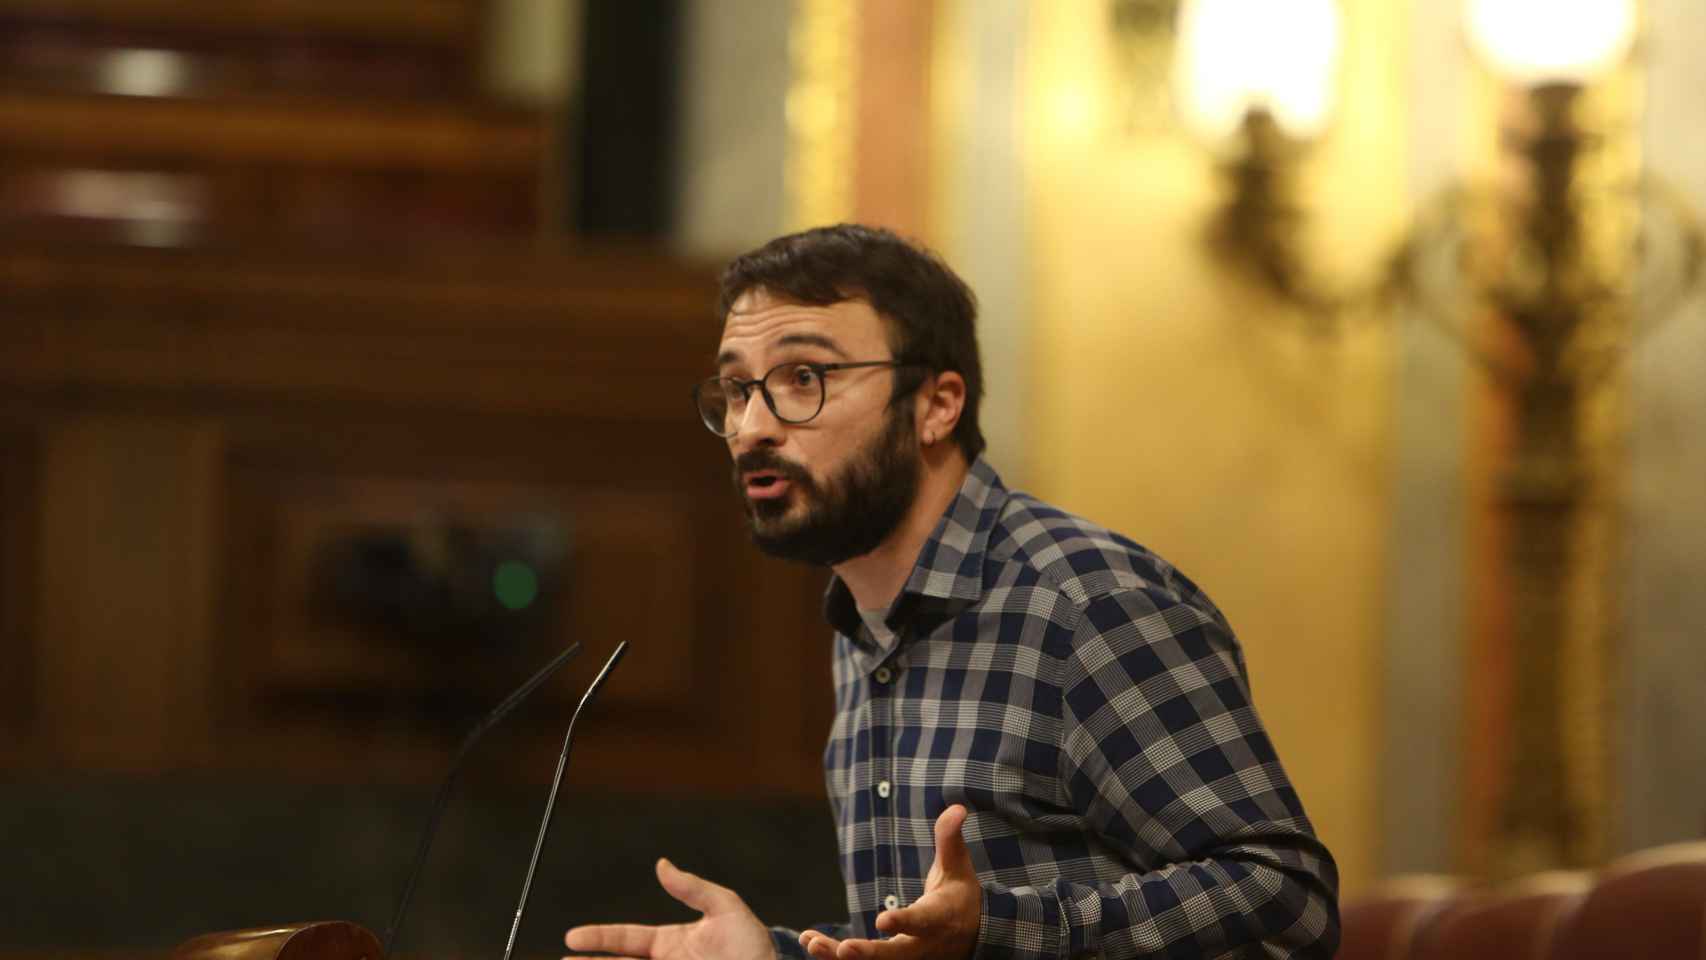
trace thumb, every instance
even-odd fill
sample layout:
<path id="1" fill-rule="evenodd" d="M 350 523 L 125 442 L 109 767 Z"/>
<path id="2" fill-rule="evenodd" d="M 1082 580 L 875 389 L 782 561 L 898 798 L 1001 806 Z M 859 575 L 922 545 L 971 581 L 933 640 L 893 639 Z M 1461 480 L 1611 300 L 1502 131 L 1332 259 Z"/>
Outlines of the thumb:
<path id="1" fill-rule="evenodd" d="M 938 818 L 935 825 L 935 866 L 945 875 L 975 875 L 975 868 L 962 835 L 962 830 L 968 815 L 967 808 L 959 803 L 947 808 Z"/>
<path id="2" fill-rule="evenodd" d="M 656 866 L 656 873 L 661 886 L 674 898 L 685 905 L 702 913 L 713 913 L 725 907 L 732 898 L 738 900 L 738 896 L 732 891 L 678 868 L 665 858 L 660 858 Z"/>

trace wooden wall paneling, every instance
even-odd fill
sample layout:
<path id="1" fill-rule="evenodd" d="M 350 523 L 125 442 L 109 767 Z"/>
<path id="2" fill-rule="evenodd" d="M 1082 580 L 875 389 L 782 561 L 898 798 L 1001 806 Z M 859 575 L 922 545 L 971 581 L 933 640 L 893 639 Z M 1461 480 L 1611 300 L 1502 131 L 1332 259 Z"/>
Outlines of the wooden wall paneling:
<path id="1" fill-rule="evenodd" d="M 581 636 L 588 648 L 569 676 L 499 729 L 476 761 L 485 776 L 526 782 L 548 778 L 573 699 L 620 634 L 635 640 L 634 652 L 583 727 L 573 777 L 614 789 L 821 792 L 820 755 L 831 702 L 828 631 L 817 608 L 825 573 L 764 559 L 749 542 L 728 477 L 727 451 L 693 421 L 685 386 L 706 370 L 716 337 L 707 272 L 618 251 L 502 261 L 496 254 L 348 257 L 82 248 L 27 251 L 0 241 L 0 288 L 15 316 L 7 329 L 19 349 L 0 352 L 0 389 L 29 409 L 44 438 L 41 550 L 41 728 L 50 741 L 46 765 L 70 770 L 180 769 L 313 780 L 436 781 L 463 730 L 453 711 L 435 710 L 420 666 L 306 605 L 309 557 L 334 530 L 411 522 L 447 506 L 496 523 L 534 509 L 568 518 L 581 543 L 555 637 Z M 541 650 L 464 673 L 463 705 L 492 703 L 547 655 Z"/>
<path id="2" fill-rule="evenodd" d="M 97 158 L 35 156 L 0 169 L 0 221 L 16 224 L 62 225 L 89 238 L 167 246 L 233 242 L 245 237 L 316 236 L 390 244 L 399 235 L 425 234 L 483 237 L 528 237 L 539 227 L 538 184 L 533 168 L 485 173 L 457 171 L 301 169 L 281 166 L 231 167 L 162 170 L 134 161 L 112 170 Z"/>
<path id="3" fill-rule="evenodd" d="M 0 94 L 0 219 L 14 224 L 47 223 L 156 246 L 294 234 L 389 242 L 393 237 L 421 234 L 532 237 L 540 225 L 539 192 L 550 140 L 546 119 L 536 111 L 483 104 L 460 97 L 361 98 L 336 88 L 312 96 L 122 97 L 11 90 Z"/>
<path id="4" fill-rule="evenodd" d="M 37 576 L 39 481 L 39 446 L 35 432 L 27 422 L 0 421 L 0 655 L 7 666 L 0 673 L 0 755 L 15 756 L 22 751 L 33 724 L 35 708 L 35 613 L 38 587 Z"/>
<path id="5" fill-rule="evenodd" d="M 604 702 L 682 714 L 698 695 L 693 668 L 694 570 L 689 549 L 694 529 L 687 505 L 665 491 L 462 482 L 439 477 L 289 476 L 276 478 L 270 521 L 276 524 L 275 570 L 252 588 L 270 591 L 272 618 L 262 625 L 256 667 L 263 687 L 277 691 L 396 688 L 426 693 L 436 684 L 459 686 L 496 703 L 534 665 L 575 641 L 583 643 L 586 664 L 603 656 L 622 638 L 635 641 L 622 676 L 643 675 L 646 683 L 612 685 Z M 430 551 L 447 523 L 474 530 L 510 528 L 540 521 L 561 530 L 568 545 L 549 621 L 518 657 L 488 646 L 494 638 L 469 635 L 461 642 L 433 644 L 427 640 L 386 642 L 385 631 L 314 609 L 316 564 L 328 545 L 365 531 L 398 531 Z M 574 700 L 585 665 L 555 680 L 540 699 Z M 512 669 L 491 675 L 500 664 Z"/>
<path id="6" fill-rule="evenodd" d="M 0 0 L 0 15 L 116 26 L 134 25 L 213 34 L 235 30 L 284 34 L 305 32 L 415 39 L 445 43 L 465 41 L 479 30 L 485 0 L 364 0 L 356 5 L 338 0 L 271 0 L 262 4 L 231 5 L 220 0 Z"/>
<path id="7" fill-rule="evenodd" d="M 37 716 L 45 762 L 99 770 L 134 771 L 194 763 L 204 752 L 208 733 L 209 621 L 213 521 L 209 513 L 218 483 L 218 429 L 207 423 L 106 415 L 60 420 L 45 428 L 41 476 L 40 595 L 36 652 Z"/>
<path id="8" fill-rule="evenodd" d="M 307 559 L 326 533 L 361 525 L 408 524 L 453 506 L 466 517 L 495 520 L 536 512 L 565 518 L 577 546 L 554 640 L 484 677 L 467 670 L 466 685 L 493 703 L 559 643 L 581 638 L 587 651 L 512 727 L 532 731 L 516 756 L 532 757 L 508 775 L 532 778 L 548 774 L 566 716 L 597 664 L 621 637 L 635 646 L 587 725 L 576 765 L 605 783 L 636 788 L 737 787 L 758 774 L 767 783 L 783 778 L 768 771 L 785 759 L 753 756 L 749 624 L 730 618 L 731 598 L 750 592 L 748 568 L 727 562 L 728 544 L 743 541 L 721 449 L 683 416 L 668 427 L 488 416 L 411 413 L 338 426 L 258 421 L 233 427 L 229 553 L 260 558 L 252 575 L 233 587 L 226 634 L 260 638 L 233 650 L 223 670 L 245 694 L 224 708 L 226 730 L 255 729 L 264 749 L 232 737 L 225 754 L 289 758 L 288 763 L 331 775 L 376 758 L 391 777 L 430 778 L 443 768 L 443 750 L 407 748 L 414 731 L 376 731 L 359 710 L 322 709 L 317 715 L 279 713 L 277 695 L 344 688 L 424 693 L 432 670 L 358 632 L 313 622 L 303 614 Z M 372 753 L 351 755 L 335 749 L 338 729 L 376 738 Z"/>
<path id="9" fill-rule="evenodd" d="M 528 111 L 431 102 L 369 103 L 328 99 L 323 101 L 271 100 L 232 102 L 60 95 L 0 92 L 0 143 L 12 156 L 91 157 L 107 166 L 163 162 L 254 165 L 281 167 L 416 170 L 477 173 L 534 173 L 548 139 L 539 115 Z"/>
<path id="10" fill-rule="evenodd" d="M 759 754 L 776 758 L 771 789 L 793 793 L 820 794 L 823 790 L 822 756 L 833 713 L 834 693 L 831 674 L 832 632 L 822 615 L 821 597 L 829 578 L 828 571 L 763 557 L 754 545 L 745 544 L 739 561 L 752 570 L 752 604 L 748 615 L 755 632 L 755 656 L 763 666 L 755 670 L 761 711 L 753 749 Z"/>
<path id="11" fill-rule="evenodd" d="M 147 4 L 126 3 L 130 17 L 105 17 L 58 2 L 53 12 L 21 10 L 9 2 L 0 4 L 0 75 L 7 88 L 79 93 L 111 92 L 115 84 L 139 78 L 125 75 L 126 62 L 170 66 L 169 71 L 142 78 L 155 94 L 206 99 L 269 93 L 341 95 L 348 98 L 467 99 L 477 94 L 482 33 L 477 22 L 458 32 L 435 32 L 428 18 L 397 17 L 395 23 L 350 24 L 277 21 L 283 4 L 247 5 L 234 17 L 183 18 L 183 8 L 201 6 L 196 3 L 164 5 L 151 16 L 137 16 Z"/>
<path id="12" fill-rule="evenodd" d="M 52 237 L 0 237 L 0 281 L 25 296 L 54 297 L 79 289 L 94 303 L 116 298 L 156 303 L 241 304 L 272 320 L 310 329 L 334 325 L 328 318 L 278 309 L 276 302 L 292 307 L 306 301 L 341 307 L 364 306 L 377 329 L 557 329 L 567 316 L 586 316 L 586 333 L 704 334 L 707 355 L 714 347 L 721 320 L 712 316 L 716 275 L 711 265 L 666 261 L 639 249 L 570 247 L 543 251 L 526 244 L 415 244 L 405 235 L 386 247 L 278 244 L 186 250 L 161 250 L 53 242 Z M 654 325 L 644 332 L 627 329 L 639 317 Z M 682 347 L 671 342 L 664 351 L 671 354 Z"/>
<path id="13" fill-rule="evenodd" d="M 517 265 L 490 260 L 459 264 L 460 250 L 391 256 L 405 266 L 381 265 L 372 251 L 347 263 L 245 263 L 231 256 L 176 251 L 37 253 L 0 250 L 0 286 L 24 343 L 0 356 L 0 378 L 44 386 L 79 384 L 284 391 L 512 412 L 545 412 L 583 417 L 679 421 L 692 418 L 684 385 L 707 369 L 717 333 L 708 308 L 712 283 L 705 271 L 665 268 L 650 276 L 633 257 L 586 258 L 519 256 Z"/>

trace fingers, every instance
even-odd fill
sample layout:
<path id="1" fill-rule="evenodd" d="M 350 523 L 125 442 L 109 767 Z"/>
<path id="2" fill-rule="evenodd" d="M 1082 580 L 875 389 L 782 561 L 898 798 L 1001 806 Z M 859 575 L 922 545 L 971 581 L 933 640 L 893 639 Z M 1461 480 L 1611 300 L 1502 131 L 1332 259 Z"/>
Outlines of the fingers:
<path id="1" fill-rule="evenodd" d="M 809 956 L 817 960 L 836 960 L 839 941 L 819 931 L 813 930 L 807 930 L 801 933 L 799 941 Z"/>
<path id="2" fill-rule="evenodd" d="M 834 960 L 917 960 L 925 954 L 926 943 L 918 938 L 903 935 L 885 940 L 849 939 L 841 941 Z"/>
<path id="3" fill-rule="evenodd" d="M 926 935 L 939 927 L 949 918 L 947 907 L 937 898 L 927 894 L 914 904 L 907 907 L 882 912 L 875 918 L 875 926 L 879 932 L 891 936 L 899 934 Z"/>
<path id="4" fill-rule="evenodd" d="M 573 951 L 609 953 L 642 958 L 650 956 L 657 932 L 655 927 L 632 924 L 608 924 L 577 927 L 566 931 L 564 944 Z"/>
<path id="5" fill-rule="evenodd" d="M 946 874 L 975 874 L 975 868 L 962 835 L 962 829 L 968 814 L 967 808 L 959 803 L 947 808 L 938 818 L 935 825 L 935 839 L 936 849 L 934 866 Z"/>
<path id="6" fill-rule="evenodd" d="M 742 903 L 738 895 L 733 891 L 675 867 L 669 860 L 661 858 L 655 866 L 659 882 L 670 895 L 685 905 L 706 914 L 714 913 Z"/>

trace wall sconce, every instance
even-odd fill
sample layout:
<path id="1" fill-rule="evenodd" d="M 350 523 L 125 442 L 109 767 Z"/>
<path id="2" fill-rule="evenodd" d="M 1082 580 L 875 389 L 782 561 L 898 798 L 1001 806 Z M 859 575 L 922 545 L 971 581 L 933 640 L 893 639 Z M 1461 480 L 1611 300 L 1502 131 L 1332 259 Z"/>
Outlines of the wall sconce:
<path id="1" fill-rule="evenodd" d="M 1505 138 L 1530 184 L 1520 212 L 1510 196 L 1469 184 L 1456 184 L 1425 204 L 1412 229 L 1362 288 L 1345 289 L 1312 273 L 1299 238 L 1307 217 L 1296 201 L 1295 181 L 1312 145 L 1330 125 L 1343 25 L 1337 0 L 1184 0 L 1173 82 L 1187 123 L 1214 152 L 1227 185 L 1226 199 L 1209 228 L 1209 240 L 1224 262 L 1300 311 L 1317 333 L 1331 333 L 1347 311 L 1406 294 L 1429 309 L 1429 316 L 1454 322 L 1463 314 L 1455 298 L 1444 296 L 1436 269 L 1441 253 L 1470 242 L 1471 209 L 1500 209 L 1505 223 L 1526 222 L 1502 238 L 1528 246 L 1520 260 L 1557 281 L 1581 278 L 1582 262 L 1567 267 L 1561 259 L 1579 254 L 1580 210 L 1575 198 L 1577 161 L 1595 141 L 1576 121 L 1577 105 L 1584 87 L 1628 58 L 1637 24 L 1635 0 L 1469 0 L 1465 7 L 1471 47 L 1502 77 L 1527 89 L 1528 121 Z M 1649 177 L 1624 201 L 1641 206 L 1642 249 L 1667 253 L 1670 263 L 1655 270 L 1651 251 L 1641 275 L 1660 289 L 1647 289 L 1648 303 L 1674 304 L 1700 279 L 1705 246 L 1696 216 L 1676 195 Z M 1511 306 L 1515 290 L 1476 288 L 1470 292 L 1498 306 Z"/>
<path id="2" fill-rule="evenodd" d="M 1313 274 L 1298 238 L 1304 220 L 1291 184 L 1312 139 L 1325 127 L 1340 28 L 1330 0 L 1194 0 L 1183 10 L 1178 78 L 1192 124 L 1217 146 L 1229 193 L 1210 229 L 1213 248 L 1230 265 L 1329 335 L 1348 312 L 1401 298 L 1470 347 L 1511 402 L 1511 449 L 1498 481 L 1495 507 L 1512 546 L 1499 562 L 1509 589 L 1512 671 L 1509 757 L 1487 857 L 1487 872 L 1507 875 L 1555 866 L 1581 866 L 1596 859 L 1593 805 L 1579 776 L 1594 760 L 1573 754 L 1565 714 L 1567 675 L 1563 638 L 1573 635 L 1568 598 L 1578 559 L 1571 546 L 1593 480 L 1583 437 L 1584 404 L 1626 351 L 1638 319 L 1665 318 L 1702 281 L 1706 236 L 1689 205 L 1649 176 L 1626 188 L 1584 183 L 1581 160 L 1604 139 L 1583 129 L 1579 110 L 1584 89 L 1629 57 L 1637 30 L 1635 0 L 1469 0 L 1465 11 L 1472 49 L 1502 78 L 1519 87 L 1525 117 L 1502 132 L 1524 182 L 1516 189 L 1457 183 L 1425 202 L 1400 243 L 1385 254 L 1373 280 L 1356 289 L 1333 289 Z M 1470 319 L 1501 323 L 1508 333 L 1497 350 L 1478 348 Z M 1606 224 L 1630 223 L 1628 242 L 1607 253 Z"/>
<path id="3" fill-rule="evenodd" d="M 1474 47 L 1503 77 L 1528 85 L 1565 84 L 1585 85 L 1623 61 L 1633 45 L 1636 29 L 1636 12 L 1634 0 L 1472 0 L 1466 9 L 1470 40 Z"/>
<path id="4" fill-rule="evenodd" d="M 1203 136 L 1217 142 L 1232 136 L 1252 113 L 1268 116 L 1285 135 L 1301 141 L 1313 138 L 1325 131 L 1333 107 L 1341 24 L 1337 0 L 1187 0 L 1181 10 L 1175 81 L 1188 122 Z"/>
<path id="5" fill-rule="evenodd" d="M 1228 187 L 1228 200 L 1211 226 L 1210 239 L 1220 255 L 1289 302 L 1305 307 L 1305 315 L 1319 327 L 1339 313 L 1339 298 L 1307 278 L 1297 238 L 1304 214 L 1293 202 L 1295 174 L 1311 143 L 1327 130 L 1334 107 L 1342 24 L 1337 0 L 1187 0 L 1181 10 L 1174 82 L 1186 124 L 1217 152 Z"/>

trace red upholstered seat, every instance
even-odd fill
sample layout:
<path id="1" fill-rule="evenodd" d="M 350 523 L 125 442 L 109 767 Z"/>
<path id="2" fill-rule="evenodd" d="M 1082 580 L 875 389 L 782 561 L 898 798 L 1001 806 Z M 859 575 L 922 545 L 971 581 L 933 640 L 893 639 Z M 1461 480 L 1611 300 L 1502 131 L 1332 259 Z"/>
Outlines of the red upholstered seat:
<path id="1" fill-rule="evenodd" d="M 1374 891 L 1347 902 L 1341 910 L 1341 943 L 1335 960 L 1398 960 L 1407 956 L 1415 932 L 1449 904 L 1462 888 L 1460 882 L 1454 878 L 1430 875 L 1412 875 L 1395 878 Z"/>
<path id="2" fill-rule="evenodd" d="M 1581 904 L 1561 925 L 1548 960 L 1706 960 L 1706 841 L 1655 848 L 1626 857 L 1610 865 Z"/>
<path id="3" fill-rule="evenodd" d="M 1591 884 L 1591 876 L 1582 873 L 1558 872 L 1533 875 L 1510 887 L 1458 900 L 1418 931 L 1406 960 L 1545 960 L 1560 921 L 1583 899 Z"/>

